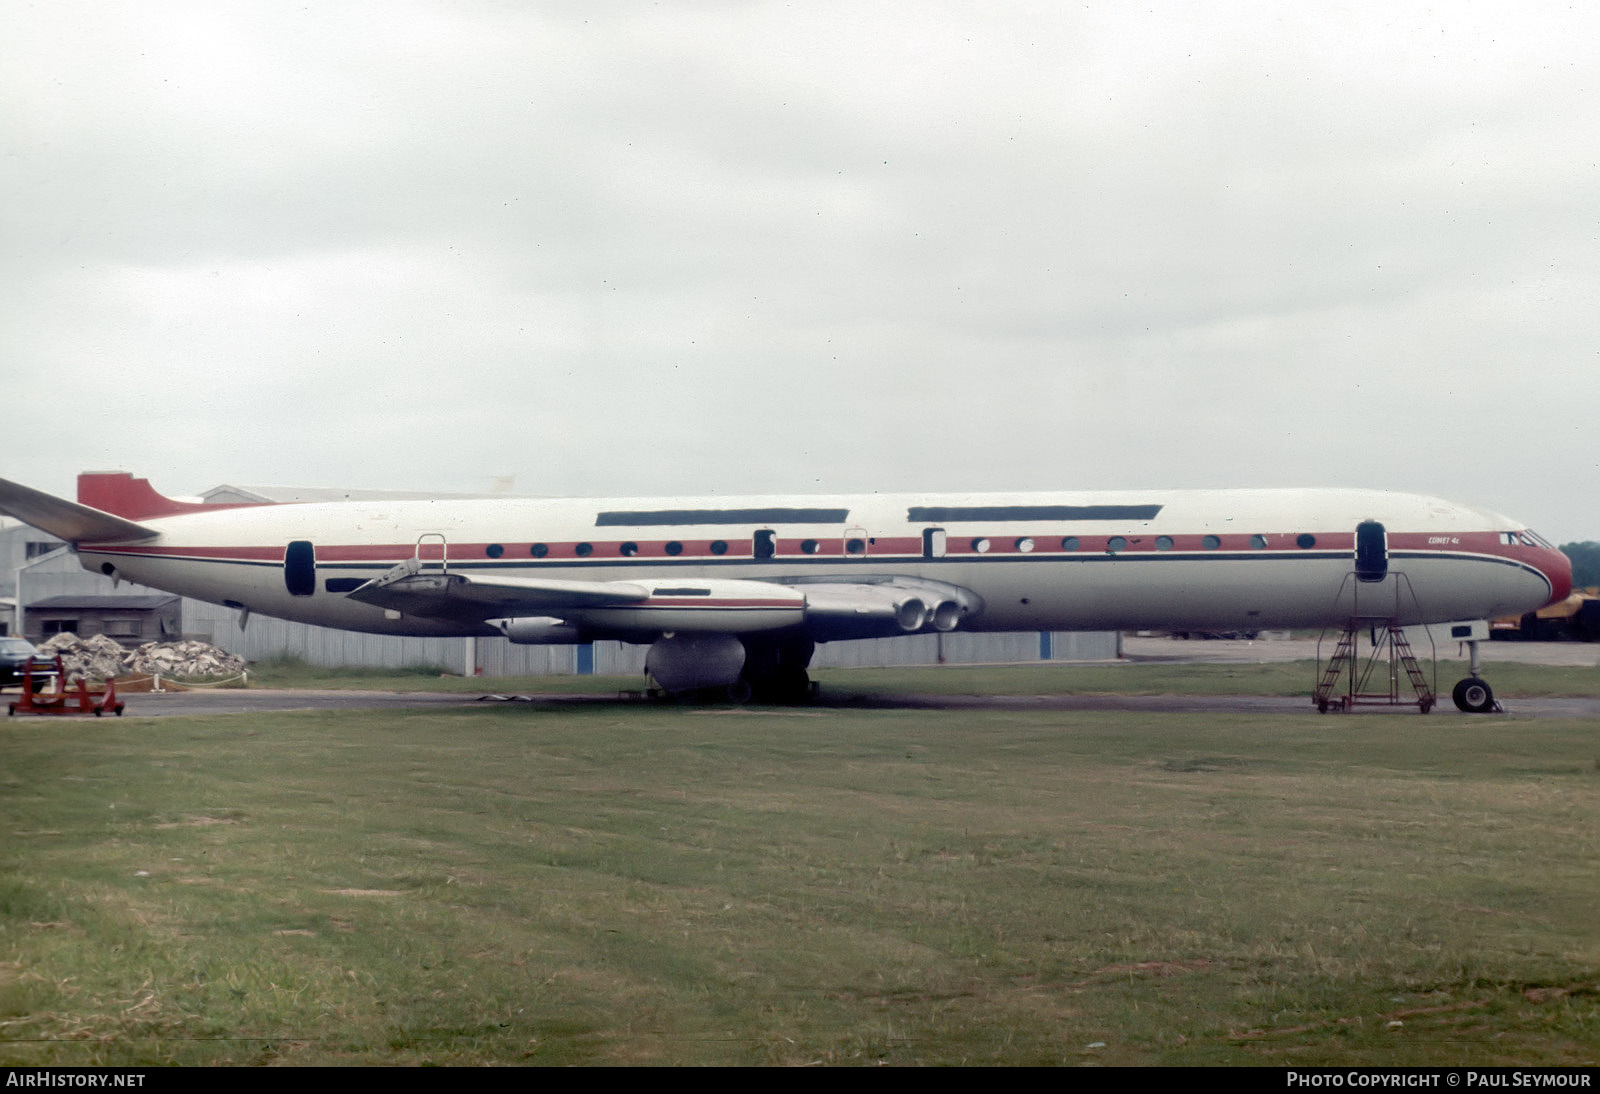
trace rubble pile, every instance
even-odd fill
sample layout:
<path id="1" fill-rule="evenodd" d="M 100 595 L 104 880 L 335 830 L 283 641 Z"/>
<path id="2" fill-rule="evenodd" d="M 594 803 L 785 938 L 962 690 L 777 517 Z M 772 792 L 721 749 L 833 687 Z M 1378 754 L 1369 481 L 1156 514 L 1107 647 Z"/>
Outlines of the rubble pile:
<path id="1" fill-rule="evenodd" d="M 120 675 L 123 671 L 123 662 L 126 652 L 120 644 L 102 635 L 82 639 L 70 632 L 63 632 L 52 637 L 37 647 L 43 656 L 61 655 L 65 678 L 69 683 L 84 678 L 94 681 L 100 681 Z"/>
<path id="2" fill-rule="evenodd" d="M 84 640 L 69 632 L 52 637 L 38 647 L 45 656 L 61 655 L 68 682 L 84 677 L 97 681 L 128 674 L 192 677 L 238 675 L 247 667 L 244 659 L 202 641 L 153 642 L 144 644 L 130 652 L 112 639 L 99 635 Z"/>
<path id="3" fill-rule="evenodd" d="M 174 676 L 228 676 L 240 674 L 247 668 L 245 660 L 207 643 L 195 640 L 176 642 L 146 643 L 127 655 L 124 661 L 127 671 L 151 675 Z"/>

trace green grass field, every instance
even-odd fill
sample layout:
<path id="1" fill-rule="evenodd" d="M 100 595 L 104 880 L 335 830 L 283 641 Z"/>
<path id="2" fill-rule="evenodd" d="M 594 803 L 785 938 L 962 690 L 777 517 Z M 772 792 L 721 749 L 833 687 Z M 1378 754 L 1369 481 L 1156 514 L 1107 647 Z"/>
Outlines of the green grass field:
<path id="1" fill-rule="evenodd" d="M 7 721 L 0 732 L 0 1062 L 11 1064 L 953 1063 L 1336 1064 L 1593 1063 L 1600 1059 L 1600 728 L 1593 722 L 1502 717 L 1238 715 L 737 708 L 595 703 L 440 711 Z M 999 669 L 826 676 L 833 686 L 928 692 L 965 674 L 968 691 L 1032 687 Z"/>
<path id="2" fill-rule="evenodd" d="M 994 666 L 973 665 L 863 669 L 829 668 L 812 672 L 828 694 L 986 694 L 1023 695 L 1067 693 L 1233 695 L 1268 695 L 1309 697 L 1317 678 L 1317 665 L 1310 660 L 1266 663 L 1192 664 L 1162 662 L 1095 664 L 1036 663 Z M 464 693 L 585 694 L 611 695 L 643 686 L 640 677 L 554 675 L 487 678 L 464 677 L 427 666 L 389 671 L 320 668 L 288 659 L 251 667 L 251 687 L 450 692 Z M 1486 668 L 1497 695 L 1507 698 L 1541 696 L 1600 697 L 1600 672 L 1589 669 L 1493 661 Z M 1446 699 L 1453 683 L 1468 674 L 1466 661 L 1439 659 L 1436 680 Z"/>

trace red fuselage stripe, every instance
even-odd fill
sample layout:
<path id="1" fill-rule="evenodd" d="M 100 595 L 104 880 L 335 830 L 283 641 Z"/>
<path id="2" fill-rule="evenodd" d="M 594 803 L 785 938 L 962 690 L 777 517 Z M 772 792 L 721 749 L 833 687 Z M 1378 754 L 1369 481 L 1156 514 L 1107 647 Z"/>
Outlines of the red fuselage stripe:
<path id="1" fill-rule="evenodd" d="M 973 560 L 997 557 L 1067 557 L 1100 554 L 1280 554 L 1352 552 L 1355 538 L 1347 533 L 1318 534 L 1303 546 L 1297 533 L 1105 536 L 1018 535 L 1012 529 L 1003 534 L 950 536 L 941 557 Z M 537 566 L 549 562 L 626 563 L 644 561 L 755 561 L 752 540 L 685 540 L 544 542 L 544 552 L 535 556 L 532 543 L 454 543 L 442 560 L 453 564 Z M 801 562 L 810 558 L 871 557 L 908 561 L 924 558 L 920 537 L 875 537 L 847 554 L 848 539 L 778 540 L 775 558 Z M 273 546 L 169 546 L 157 544 L 84 544 L 83 551 L 132 557 L 282 564 L 285 548 Z M 1503 541 L 1501 532 L 1479 532 L 1451 534 L 1394 532 L 1388 535 L 1389 552 L 1490 555 L 1520 559 L 1527 549 Z M 318 565 L 392 565 L 418 555 L 415 544 L 316 544 L 315 554 Z M 425 543 L 421 555 L 423 562 L 441 562 L 439 550 Z M 712 551 L 712 542 L 726 545 L 723 551 Z M 669 542 L 681 549 L 669 553 Z M 807 552 L 802 544 L 816 544 Z"/>

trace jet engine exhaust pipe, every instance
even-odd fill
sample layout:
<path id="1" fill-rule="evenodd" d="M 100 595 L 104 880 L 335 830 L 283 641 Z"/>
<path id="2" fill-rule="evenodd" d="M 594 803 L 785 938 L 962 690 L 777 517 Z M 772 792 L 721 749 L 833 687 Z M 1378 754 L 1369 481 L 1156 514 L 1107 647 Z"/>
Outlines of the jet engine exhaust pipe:
<path id="1" fill-rule="evenodd" d="M 938 603 L 931 612 L 931 622 L 935 630 L 941 632 L 950 632 L 955 630 L 959 625 L 965 613 L 962 605 L 953 600 L 945 600 Z"/>
<path id="2" fill-rule="evenodd" d="M 896 622 L 901 629 L 908 633 L 920 630 L 928 621 L 929 611 L 923 601 L 915 597 L 910 597 L 896 605 L 895 610 Z"/>

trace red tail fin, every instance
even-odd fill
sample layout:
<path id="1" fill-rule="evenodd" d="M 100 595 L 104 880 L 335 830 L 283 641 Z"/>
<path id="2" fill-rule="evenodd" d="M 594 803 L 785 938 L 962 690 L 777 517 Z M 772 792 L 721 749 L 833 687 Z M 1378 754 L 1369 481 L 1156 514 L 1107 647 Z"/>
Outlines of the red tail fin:
<path id="1" fill-rule="evenodd" d="M 78 476 L 77 498 L 81 504 L 134 521 L 150 518 L 196 512 L 246 507 L 267 503 L 228 503 L 210 504 L 178 501 L 164 496 L 153 489 L 147 479 L 137 478 L 126 472 L 86 472 Z"/>

